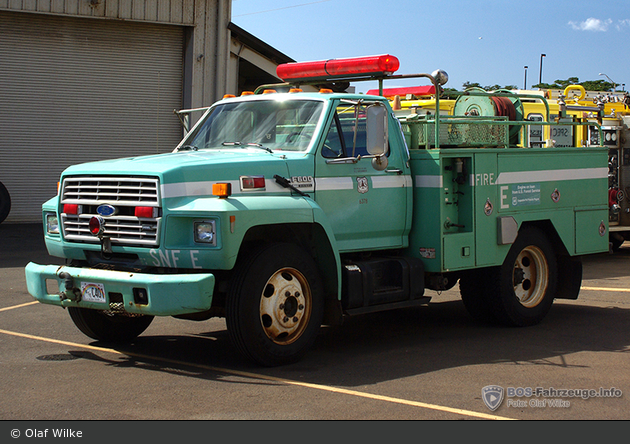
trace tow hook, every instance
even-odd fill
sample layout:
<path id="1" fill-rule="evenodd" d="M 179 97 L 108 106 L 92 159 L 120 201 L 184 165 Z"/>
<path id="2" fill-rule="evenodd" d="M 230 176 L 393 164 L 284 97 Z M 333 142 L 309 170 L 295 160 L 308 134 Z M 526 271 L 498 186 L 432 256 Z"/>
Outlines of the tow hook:
<path id="1" fill-rule="evenodd" d="M 65 272 L 59 273 L 59 278 L 63 279 L 65 290 L 59 294 L 60 298 L 62 301 L 67 299 L 78 303 L 81 299 L 81 293 L 79 289 L 74 286 L 74 282 L 73 278 L 69 273 Z"/>

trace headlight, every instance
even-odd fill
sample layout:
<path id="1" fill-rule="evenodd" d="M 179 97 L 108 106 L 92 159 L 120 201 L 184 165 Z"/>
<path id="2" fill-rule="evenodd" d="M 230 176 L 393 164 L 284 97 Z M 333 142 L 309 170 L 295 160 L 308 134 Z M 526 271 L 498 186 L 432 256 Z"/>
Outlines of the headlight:
<path id="1" fill-rule="evenodd" d="M 194 222 L 194 238 L 195 242 L 204 243 L 214 245 L 216 245 L 216 227 L 214 221 L 203 221 L 199 222 Z"/>
<path id="2" fill-rule="evenodd" d="M 53 213 L 50 213 L 46 214 L 46 229 L 48 234 L 59 234 L 59 224 L 57 215 Z"/>

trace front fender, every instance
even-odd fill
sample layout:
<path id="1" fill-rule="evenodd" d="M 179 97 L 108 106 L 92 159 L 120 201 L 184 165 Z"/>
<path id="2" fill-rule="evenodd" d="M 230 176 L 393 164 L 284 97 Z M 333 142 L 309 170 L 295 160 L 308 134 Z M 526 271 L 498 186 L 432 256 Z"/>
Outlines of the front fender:
<path id="1" fill-rule="evenodd" d="M 340 288 L 340 260 L 334 234 L 326 216 L 321 208 L 310 198 L 288 195 L 255 195 L 247 196 L 240 195 L 222 199 L 211 197 L 182 199 L 177 202 L 170 202 L 166 209 L 162 248 L 180 250 L 188 248 L 194 248 L 201 251 L 200 257 L 204 257 L 203 269 L 232 269 L 235 264 L 242 244 L 248 232 L 257 227 L 265 227 L 271 231 L 275 225 L 304 224 L 316 224 L 320 226 L 328 241 L 337 274 L 338 287 Z M 216 221 L 218 238 L 215 246 L 206 246 L 194 243 L 192 226 L 196 220 L 212 219 Z"/>

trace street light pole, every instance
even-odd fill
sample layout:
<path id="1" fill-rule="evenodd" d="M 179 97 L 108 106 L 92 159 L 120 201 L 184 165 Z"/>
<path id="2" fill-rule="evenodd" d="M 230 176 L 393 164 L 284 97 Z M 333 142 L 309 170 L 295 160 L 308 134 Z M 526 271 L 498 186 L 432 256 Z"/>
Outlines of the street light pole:
<path id="1" fill-rule="evenodd" d="M 524 66 L 524 88 L 522 89 L 526 90 L 527 88 L 527 72 L 528 66 Z"/>
<path id="2" fill-rule="evenodd" d="M 539 80 L 539 84 L 543 83 L 542 82 L 542 74 L 543 58 L 546 57 L 546 54 L 541 54 L 540 61 L 540 65 Z"/>
<path id="3" fill-rule="evenodd" d="M 607 75 L 604 73 L 599 73 L 600 76 L 604 76 L 612 83 L 613 87 L 613 92 L 616 92 L 616 88 L 617 84 Z"/>

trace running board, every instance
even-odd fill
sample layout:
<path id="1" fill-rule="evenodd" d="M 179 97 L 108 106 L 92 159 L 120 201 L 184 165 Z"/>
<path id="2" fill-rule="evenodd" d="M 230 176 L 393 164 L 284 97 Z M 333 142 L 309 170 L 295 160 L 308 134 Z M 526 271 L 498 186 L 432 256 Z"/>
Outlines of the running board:
<path id="1" fill-rule="evenodd" d="M 428 303 L 430 298 L 424 296 L 424 268 L 421 259 L 403 257 L 382 257 L 359 261 L 344 264 L 342 276 L 343 281 L 342 290 L 342 306 L 346 314 L 356 314 L 387 310 Z"/>

